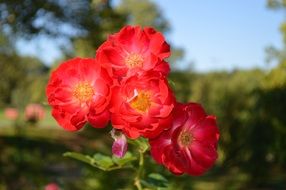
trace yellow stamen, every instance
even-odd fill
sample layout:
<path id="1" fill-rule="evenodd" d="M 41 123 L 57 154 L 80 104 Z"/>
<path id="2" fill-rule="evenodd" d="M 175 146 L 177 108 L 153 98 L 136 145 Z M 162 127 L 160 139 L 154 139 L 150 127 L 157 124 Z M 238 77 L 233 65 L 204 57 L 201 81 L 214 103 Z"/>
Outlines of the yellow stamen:
<path id="1" fill-rule="evenodd" d="M 146 92 L 139 92 L 137 96 L 132 100 L 130 104 L 132 108 L 139 112 L 146 112 L 150 107 L 151 106 L 150 93 Z"/>
<path id="2" fill-rule="evenodd" d="M 76 97 L 79 101 L 83 102 L 91 100 L 94 94 L 94 90 L 92 86 L 87 82 L 81 82 L 77 84 L 76 84 L 74 88 L 73 93 L 74 97 Z"/>
<path id="3" fill-rule="evenodd" d="M 192 143 L 193 139 L 193 137 L 191 133 L 186 131 L 182 132 L 181 133 L 179 136 L 178 141 L 179 139 L 179 144 L 181 144 L 183 146 L 188 146 Z"/>
<path id="4" fill-rule="evenodd" d="M 136 53 L 132 53 L 128 55 L 125 59 L 125 64 L 130 68 L 138 67 L 142 67 L 144 61 L 143 57 L 139 54 Z"/>

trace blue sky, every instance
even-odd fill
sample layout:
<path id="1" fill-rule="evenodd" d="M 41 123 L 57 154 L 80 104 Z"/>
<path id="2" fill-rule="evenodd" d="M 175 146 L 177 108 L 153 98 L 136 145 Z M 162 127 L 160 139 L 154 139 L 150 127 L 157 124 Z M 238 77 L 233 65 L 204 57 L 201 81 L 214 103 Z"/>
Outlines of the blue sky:
<path id="1" fill-rule="evenodd" d="M 181 47 L 185 49 L 185 58 L 180 65 L 183 69 L 189 62 L 194 62 L 193 68 L 198 71 L 225 70 L 254 68 L 255 67 L 266 68 L 270 66 L 265 63 L 265 48 L 270 45 L 281 47 L 282 39 L 279 30 L 279 26 L 283 19 L 283 13 L 279 11 L 272 11 L 266 8 L 266 0 L 184 0 L 158 0 L 154 1 L 159 5 L 165 16 L 170 22 L 172 30 L 168 35 L 167 39 L 177 46 Z M 22 54 L 29 54 L 38 55 L 48 64 L 52 62 L 61 55 L 51 40 L 41 39 L 40 40 L 28 43 L 23 41 L 19 43 Z"/>
<path id="2" fill-rule="evenodd" d="M 158 2 L 171 24 L 173 29 L 169 37 L 175 45 L 185 48 L 186 52 L 186 58 L 184 62 L 195 62 L 194 68 L 199 71 L 218 70 L 231 70 L 237 68 L 248 69 L 246 68 L 260 67 L 264 68 L 268 66 L 265 63 L 265 47 L 272 45 L 279 47 L 281 46 L 282 40 L 279 30 L 279 26 L 283 18 L 282 12 L 269 10 L 266 6 L 266 0 L 191 0 L 185 1 L 179 0 L 175 1 L 167 0 L 158 0 Z"/>

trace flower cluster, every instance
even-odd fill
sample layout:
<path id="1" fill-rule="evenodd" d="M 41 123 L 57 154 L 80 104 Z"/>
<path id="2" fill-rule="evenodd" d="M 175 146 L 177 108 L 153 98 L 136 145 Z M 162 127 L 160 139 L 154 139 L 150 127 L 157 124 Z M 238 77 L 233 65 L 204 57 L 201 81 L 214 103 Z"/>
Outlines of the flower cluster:
<path id="1" fill-rule="evenodd" d="M 51 75 L 46 91 L 49 103 L 52 107 L 52 114 L 62 128 L 71 131 L 75 131 L 80 129 L 87 123 L 96 128 L 106 127 L 110 120 L 113 127 L 112 135 L 115 140 L 112 149 L 115 155 L 122 157 L 127 148 L 125 135 L 129 138 L 134 139 L 141 137 L 148 138 L 151 146 L 151 154 L 155 161 L 165 166 L 174 174 L 181 174 L 200 175 L 213 165 L 217 157 L 217 145 L 219 134 L 216 124 L 215 117 L 206 115 L 202 107 L 198 104 L 193 103 L 185 104 L 178 103 L 168 83 L 167 77 L 170 71 L 169 63 L 165 60 L 171 55 L 170 48 L 163 35 L 152 28 L 146 28 L 126 26 L 117 33 L 113 34 L 98 48 L 95 58 L 76 58 L 62 63 Z"/>

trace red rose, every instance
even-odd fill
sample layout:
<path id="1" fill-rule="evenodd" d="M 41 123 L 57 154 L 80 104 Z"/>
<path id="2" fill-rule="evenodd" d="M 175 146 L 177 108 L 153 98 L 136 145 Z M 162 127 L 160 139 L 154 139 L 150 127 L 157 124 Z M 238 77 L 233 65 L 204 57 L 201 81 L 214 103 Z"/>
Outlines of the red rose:
<path id="1" fill-rule="evenodd" d="M 140 136 L 148 138 L 152 138 L 160 134 L 165 129 L 170 128 L 172 121 L 172 117 L 171 112 L 174 106 L 174 98 L 172 92 L 168 86 L 167 79 L 158 73 L 148 72 L 141 76 L 135 75 L 122 81 L 121 86 L 116 86 L 113 90 L 111 101 L 111 119 L 113 127 L 117 129 L 121 129 L 127 136 L 134 139 Z"/>
<path id="2" fill-rule="evenodd" d="M 109 37 L 107 41 L 100 46 L 97 52 L 96 57 L 97 60 L 112 72 L 115 78 L 120 79 L 126 76 L 131 76 L 135 74 L 151 70 L 160 72 L 167 76 L 170 70 L 168 63 L 163 60 L 170 56 L 170 47 L 166 42 L 162 34 L 158 32 L 151 28 L 146 28 L 142 29 L 138 26 L 134 27 L 130 26 L 126 26 L 117 33 Z"/>
<path id="3" fill-rule="evenodd" d="M 192 175 L 200 175 L 212 167 L 217 157 L 217 144 L 219 137 L 219 132 L 217 127 L 215 117 L 206 115 L 202 107 L 198 104 L 193 103 L 185 104 L 180 104 L 178 103 L 174 109 L 174 119 L 172 127 L 168 130 L 163 132 L 156 138 L 150 140 L 151 150 L 151 155 L 159 164 L 163 164 L 165 166 L 173 173 L 179 175 L 185 173 Z"/>
<path id="4" fill-rule="evenodd" d="M 53 107 L 52 115 L 63 128 L 70 131 L 73 131 L 81 129 L 87 121 L 94 127 L 99 128 L 103 127 L 108 123 L 110 116 L 107 106 L 109 105 L 111 95 L 110 88 L 113 83 L 106 70 L 101 67 L 94 59 L 86 59 L 76 58 L 71 60 L 70 60 L 63 63 L 53 72 L 47 86 L 46 92 L 49 104 Z"/>

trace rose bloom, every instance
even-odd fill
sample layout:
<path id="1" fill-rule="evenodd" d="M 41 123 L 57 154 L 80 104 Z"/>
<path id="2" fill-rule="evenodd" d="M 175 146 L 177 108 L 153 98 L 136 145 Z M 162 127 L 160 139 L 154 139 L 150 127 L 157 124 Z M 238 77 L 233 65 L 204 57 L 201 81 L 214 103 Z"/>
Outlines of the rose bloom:
<path id="1" fill-rule="evenodd" d="M 165 75 L 169 74 L 170 69 L 168 63 L 163 60 L 170 56 L 170 48 L 166 41 L 161 33 L 156 31 L 152 28 L 147 27 L 142 29 L 141 27 L 137 26 L 126 26 L 117 33 L 113 35 L 109 36 L 108 40 L 100 46 L 98 50 L 97 49 L 96 59 L 112 72 L 114 77 L 120 80 L 123 77 L 127 76 L 131 76 L 136 73 L 139 73 L 151 70 L 160 72 Z"/>
<path id="2" fill-rule="evenodd" d="M 45 115 L 45 111 L 43 107 L 39 104 L 30 104 L 26 106 L 25 111 L 25 116 L 26 120 L 30 121 L 34 121 L 35 122 L 43 119 Z"/>
<path id="3" fill-rule="evenodd" d="M 216 124 L 216 120 L 214 116 L 208 116 L 200 105 L 195 103 L 183 104 L 178 103 L 174 109 L 174 119 L 172 127 L 168 130 L 163 132 L 156 138 L 150 140 L 151 150 L 151 154 L 155 161 L 165 166 L 173 173 L 177 175 L 185 173 L 192 175 L 200 175 L 207 171 L 214 163 L 217 158 L 217 144 L 219 137 L 219 132 Z"/>
<path id="4" fill-rule="evenodd" d="M 111 79 L 104 68 L 103 68 L 93 59 L 88 59 L 77 58 L 70 60 L 63 63 L 53 72 L 48 83 L 46 91 L 49 103 L 52 107 L 52 115 L 63 128 L 70 131 L 73 131 L 81 129 L 87 121 L 94 127 L 98 128 L 102 128 L 108 123 L 110 116 L 108 109 L 111 95 L 110 90 L 112 83 Z"/>
<path id="5" fill-rule="evenodd" d="M 127 136 L 134 139 L 140 136 L 148 138 L 152 138 L 158 135 L 165 129 L 170 128 L 172 121 L 172 117 L 171 113 L 173 109 L 175 100 L 172 92 L 168 86 L 167 79 L 158 73 L 152 72 L 148 72 L 141 76 L 136 75 L 122 81 L 121 85 L 114 88 L 111 100 L 111 121 L 114 128 L 122 130 Z"/>

